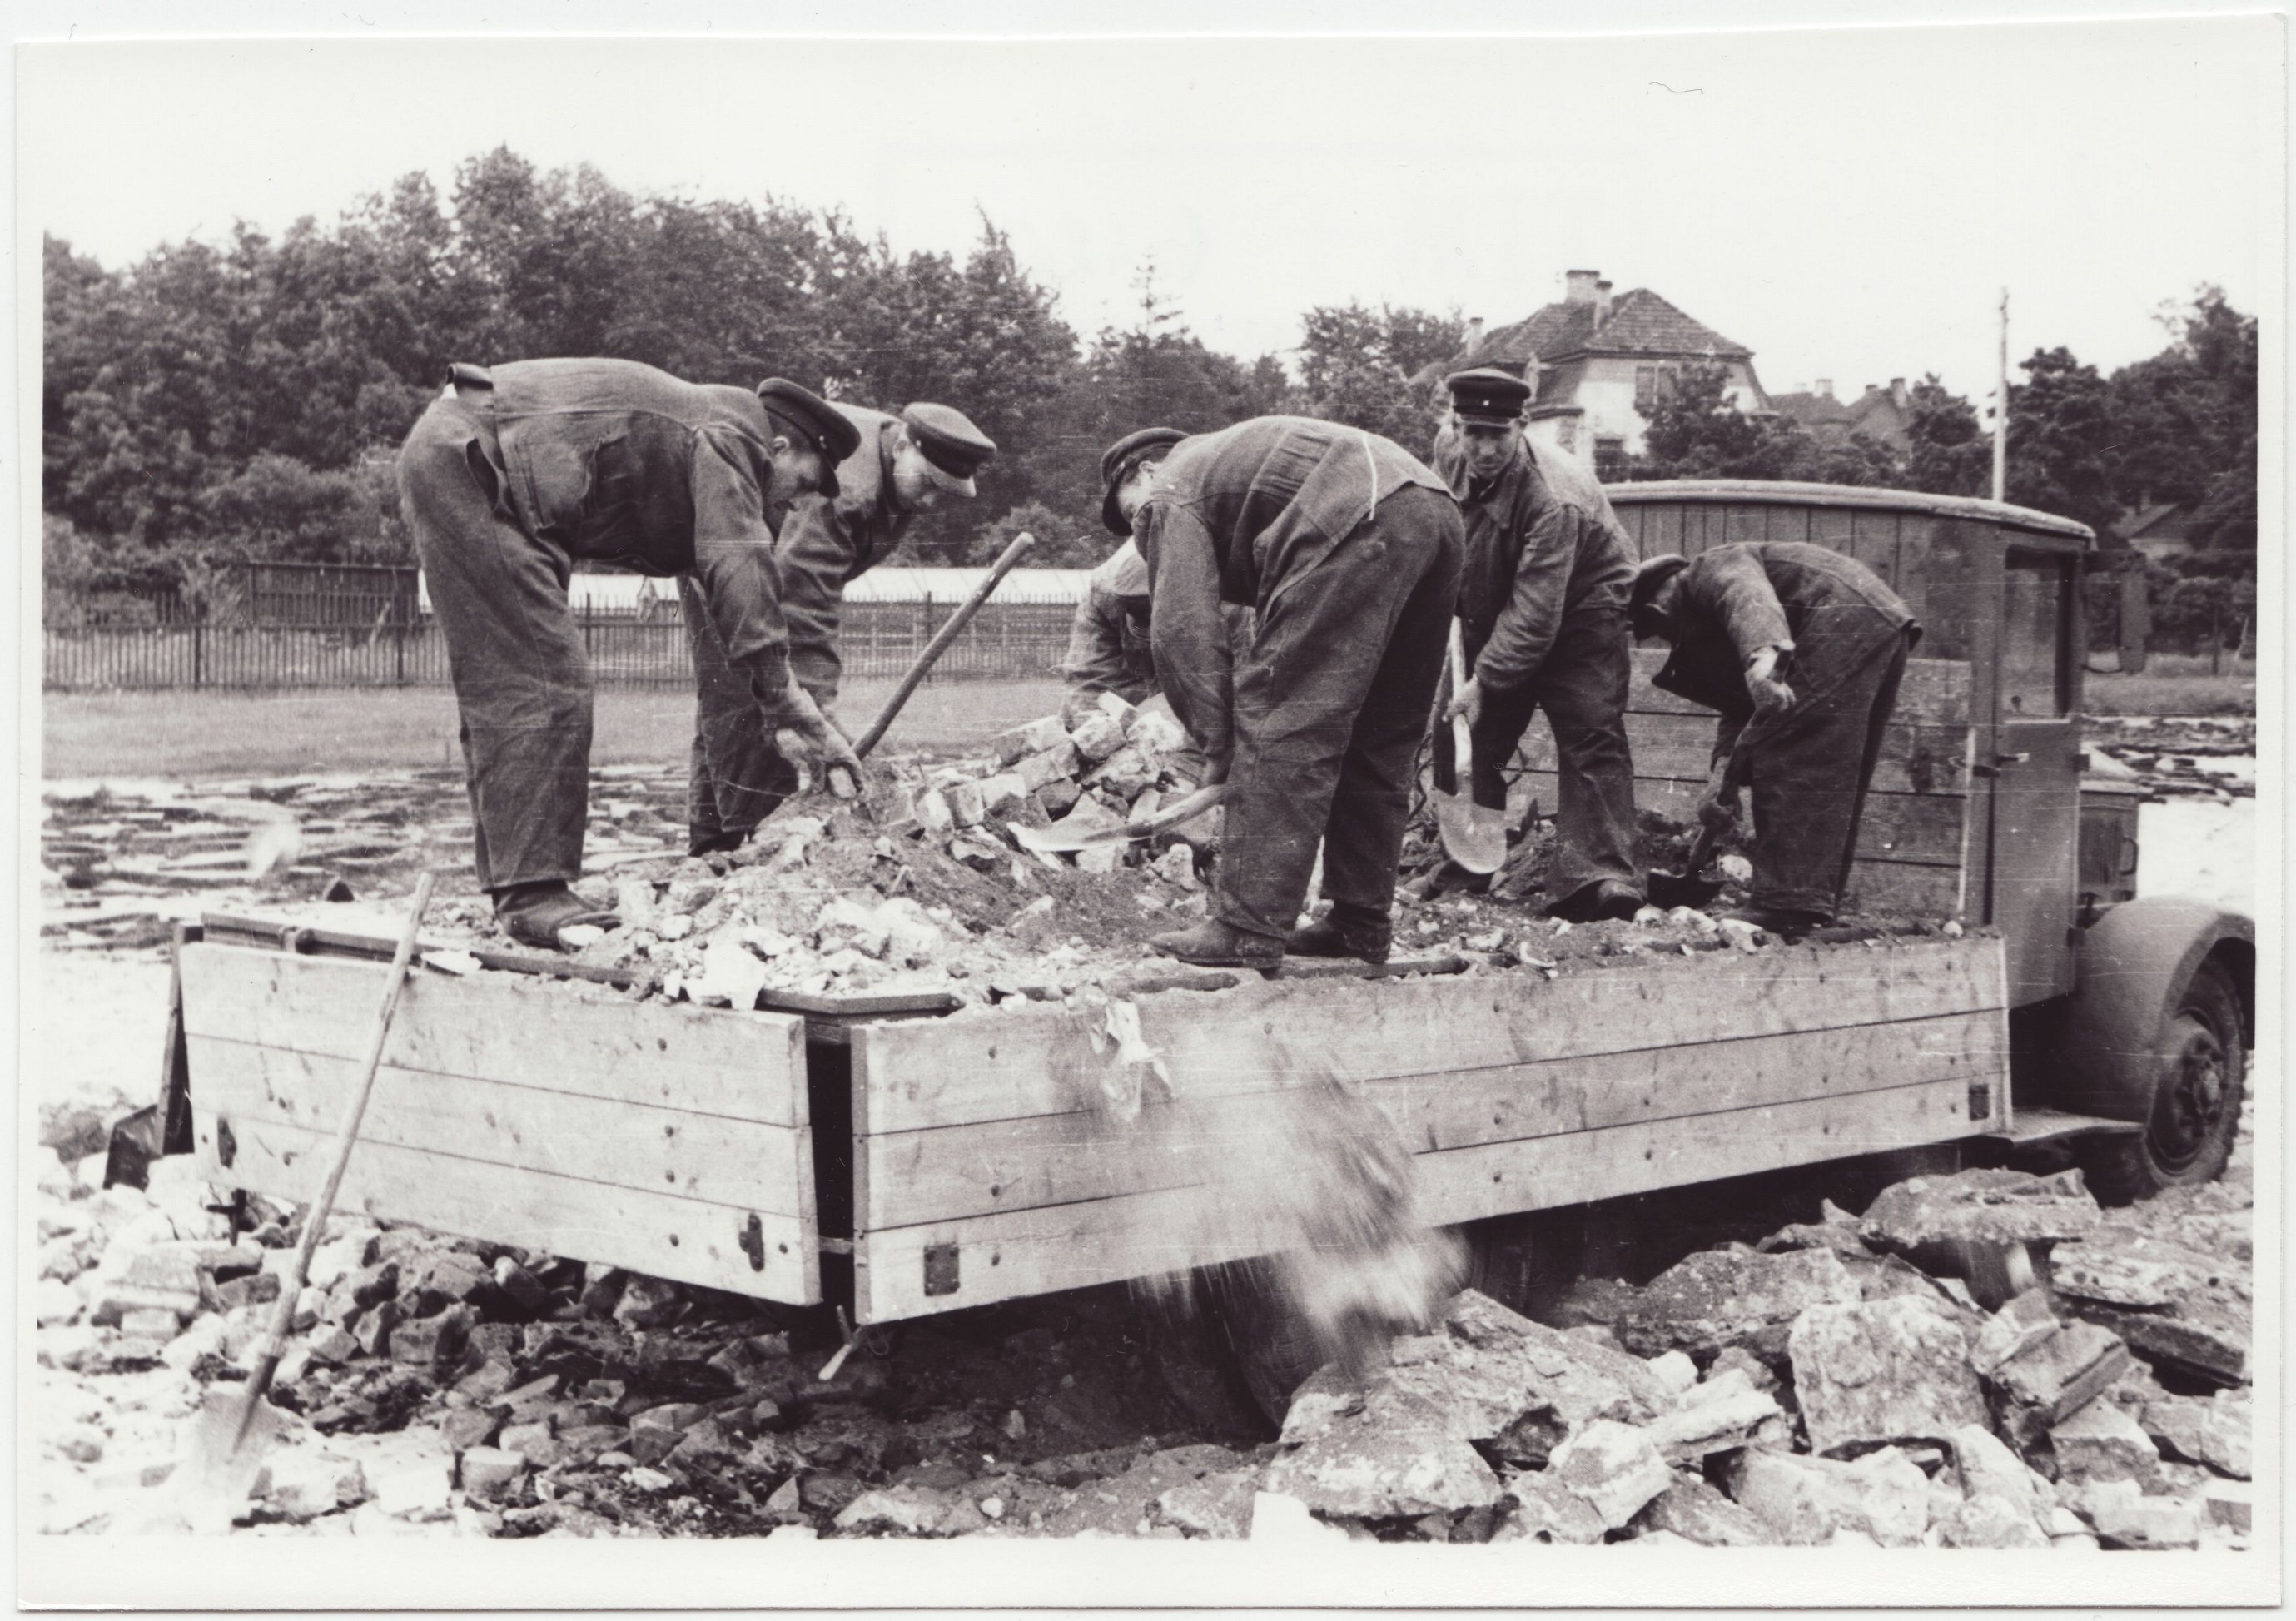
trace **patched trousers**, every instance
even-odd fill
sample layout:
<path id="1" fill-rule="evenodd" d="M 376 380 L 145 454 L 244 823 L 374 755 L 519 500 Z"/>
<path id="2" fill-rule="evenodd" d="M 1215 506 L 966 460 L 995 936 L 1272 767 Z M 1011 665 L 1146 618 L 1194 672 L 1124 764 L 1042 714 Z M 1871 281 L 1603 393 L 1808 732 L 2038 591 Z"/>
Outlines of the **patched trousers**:
<path id="1" fill-rule="evenodd" d="M 1324 896 L 1385 913 L 1392 903 L 1415 757 L 1444 660 L 1464 548 L 1464 524 L 1455 503 L 1444 492 L 1410 485 L 1382 499 L 1374 514 L 1305 572 L 1279 585 L 1259 620 L 1248 656 L 1235 665 L 1234 683 L 1234 753 L 1216 894 L 1216 915 L 1236 929 L 1278 937 L 1296 925 L 1321 839 Z"/>
<path id="2" fill-rule="evenodd" d="M 434 615 L 445 638 L 456 698 L 473 824 L 477 880 L 484 890 L 579 876 L 583 856 L 592 720 L 592 677 L 568 595 L 570 560 L 564 549 L 528 534 L 506 514 L 486 451 L 490 433 L 483 417 L 456 398 L 436 399 L 419 420 L 402 449 L 397 471 L 403 511 L 411 523 Z"/>

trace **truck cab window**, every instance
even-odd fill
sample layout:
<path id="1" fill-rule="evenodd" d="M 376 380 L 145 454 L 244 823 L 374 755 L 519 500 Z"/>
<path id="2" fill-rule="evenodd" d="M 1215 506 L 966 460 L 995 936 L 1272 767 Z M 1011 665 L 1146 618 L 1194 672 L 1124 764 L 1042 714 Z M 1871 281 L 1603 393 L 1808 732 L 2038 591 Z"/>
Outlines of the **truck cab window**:
<path id="1" fill-rule="evenodd" d="M 2002 718 L 2058 716 L 2068 713 L 2069 613 L 2072 570 L 2070 559 L 2046 553 L 2011 549 L 2005 561 L 1999 668 Z"/>

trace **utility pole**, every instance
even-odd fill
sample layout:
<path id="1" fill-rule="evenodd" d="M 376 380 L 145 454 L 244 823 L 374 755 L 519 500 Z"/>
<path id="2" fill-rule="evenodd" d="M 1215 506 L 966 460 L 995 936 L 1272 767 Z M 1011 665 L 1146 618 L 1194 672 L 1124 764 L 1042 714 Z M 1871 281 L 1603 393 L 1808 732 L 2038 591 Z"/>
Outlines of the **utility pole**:
<path id="1" fill-rule="evenodd" d="M 2009 407 L 2008 396 L 2008 290 L 2005 287 L 2002 291 L 1999 307 L 1998 360 L 1993 447 L 1992 498 L 1997 502 L 2005 501 L 2006 438 Z"/>

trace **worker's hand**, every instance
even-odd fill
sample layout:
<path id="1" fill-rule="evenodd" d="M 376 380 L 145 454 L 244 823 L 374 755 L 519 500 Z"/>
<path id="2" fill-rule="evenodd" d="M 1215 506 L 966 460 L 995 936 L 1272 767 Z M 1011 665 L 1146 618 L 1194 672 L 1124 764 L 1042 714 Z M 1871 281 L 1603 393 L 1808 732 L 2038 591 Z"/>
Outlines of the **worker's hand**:
<path id="1" fill-rule="evenodd" d="M 1443 716 L 1447 722 L 1455 718 L 1464 717 L 1471 728 L 1480 722 L 1483 701 L 1483 693 L 1479 678 L 1471 678 L 1456 692 Z"/>
<path id="2" fill-rule="evenodd" d="M 1698 814 L 1702 824 L 1713 831 L 1718 837 L 1728 837 L 1736 830 L 1740 811 L 1740 798 L 1737 788 L 1727 781 L 1727 761 L 1715 763 L 1698 806 Z"/>
<path id="3" fill-rule="evenodd" d="M 1775 647 L 1765 647 L 1748 664 L 1745 678 L 1747 688 L 1758 715 L 1767 719 L 1790 712 L 1796 701 L 1796 696 L 1790 686 L 1776 677 L 1781 651 Z"/>
<path id="4" fill-rule="evenodd" d="M 781 715 L 774 736 L 775 748 L 800 774 L 800 791 L 810 786 L 814 779 L 837 768 L 849 772 L 857 790 L 864 781 L 862 763 L 849 741 L 803 687 L 792 680 L 784 692 Z"/>

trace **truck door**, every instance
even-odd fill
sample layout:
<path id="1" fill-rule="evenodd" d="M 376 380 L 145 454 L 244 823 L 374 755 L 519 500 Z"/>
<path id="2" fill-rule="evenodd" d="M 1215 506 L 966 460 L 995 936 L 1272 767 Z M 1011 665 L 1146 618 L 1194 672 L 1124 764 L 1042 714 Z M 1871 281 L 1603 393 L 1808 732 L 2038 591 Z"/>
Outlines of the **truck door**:
<path id="1" fill-rule="evenodd" d="M 1990 799 L 1985 916 L 2006 936 L 2011 1004 L 2021 1005 L 2072 989 L 2068 932 L 2073 924 L 2079 839 L 2079 726 L 2072 714 L 2077 557 L 2056 552 L 2012 546 L 2004 556 L 1989 767 L 1980 756 L 1980 778 L 1990 781 Z"/>

